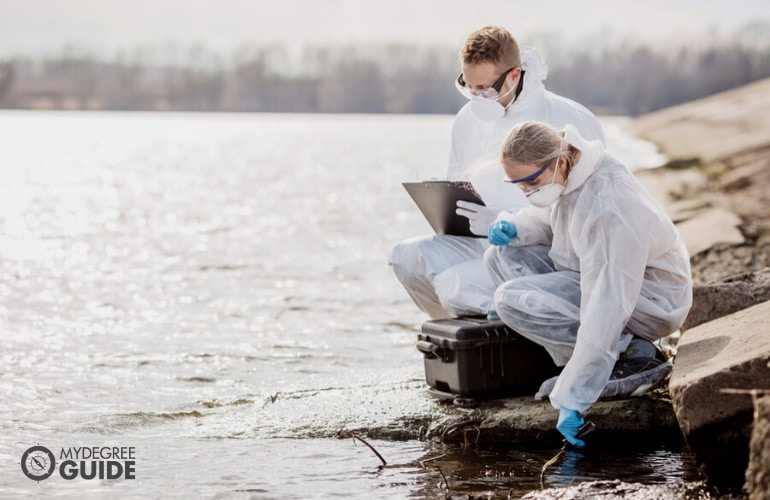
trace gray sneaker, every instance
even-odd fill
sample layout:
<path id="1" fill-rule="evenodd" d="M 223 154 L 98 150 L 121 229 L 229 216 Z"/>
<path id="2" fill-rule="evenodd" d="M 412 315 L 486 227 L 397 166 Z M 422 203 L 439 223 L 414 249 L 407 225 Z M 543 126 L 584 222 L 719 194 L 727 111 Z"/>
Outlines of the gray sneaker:
<path id="1" fill-rule="evenodd" d="M 620 354 L 611 374 L 610 380 L 618 380 L 642 373 L 647 370 L 651 370 L 667 361 L 667 359 L 657 347 L 649 341 L 635 336 L 626 350 Z"/>
<path id="2" fill-rule="evenodd" d="M 611 373 L 610 379 L 600 395 L 599 400 L 621 399 L 638 396 L 663 383 L 672 370 L 673 365 L 657 347 L 649 341 L 635 336 L 626 350 L 619 357 Z M 536 400 L 542 400 L 549 396 L 554 387 L 558 377 L 553 377 L 543 382 L 535 397 Z"/>
<path id="3" fill-rule="evenodd" d="M 662 384 L 671 372 L 673 365 L 657 347 L 648 340 L 635 336 L 628 347 L 619 357 L 611 373 L 609 381 L 602 393 L 600 399 L 613 399 L 638 396 Z"/>

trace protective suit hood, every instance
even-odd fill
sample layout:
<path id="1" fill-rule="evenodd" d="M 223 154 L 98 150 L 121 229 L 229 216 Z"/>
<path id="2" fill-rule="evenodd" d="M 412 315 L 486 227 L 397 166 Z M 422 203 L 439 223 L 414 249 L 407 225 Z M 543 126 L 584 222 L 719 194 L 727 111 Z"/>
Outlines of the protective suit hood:
<path id="1" fill-rule="evenodd" d="M 543 58 L 535 48 L 530 46 L 522 46 L 520 50 L 521 56 L 521 68 L 524 73 L 522 90 L 516 99 L 508 108 L 506 114 L 516 114 L 537 100 L 540 95 L 546 90 L 543 81 L 547 78 L 548 72 L 548 67 Z"/>
<path id="2" fill-rule="evenodd" d="M 567 144 L 577 148 L 581 153 L 578 163 L 574 166 L 570 172 L 562 194 L 568 194 L 574 191 L 584 184 L 589 177 L 596 169 L 600 162 L 604 153 L 604 147 L 600 140 L 589 141 L 581 137 L 576 129 L 573 125 L 569 124 L 563 128 L 564 138 Z"/>

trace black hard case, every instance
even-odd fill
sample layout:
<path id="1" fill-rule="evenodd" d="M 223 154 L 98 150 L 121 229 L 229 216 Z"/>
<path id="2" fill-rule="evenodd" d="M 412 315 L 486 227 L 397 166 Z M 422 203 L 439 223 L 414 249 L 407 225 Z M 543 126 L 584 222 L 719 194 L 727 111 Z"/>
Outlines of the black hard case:
<path id="1" fill-rule="evenodd" d="M 426 380 L 429 386 L 439 392 L 481 399 L 508 396 L 533 395 L 545 379 L 556 375 L 559 371 L 544 348 L 520 335 L 500 321 L 492 321 L 480 317 L 429 321 L 424 323 L 418 336 L 417 347 L 423 354 Z"/>

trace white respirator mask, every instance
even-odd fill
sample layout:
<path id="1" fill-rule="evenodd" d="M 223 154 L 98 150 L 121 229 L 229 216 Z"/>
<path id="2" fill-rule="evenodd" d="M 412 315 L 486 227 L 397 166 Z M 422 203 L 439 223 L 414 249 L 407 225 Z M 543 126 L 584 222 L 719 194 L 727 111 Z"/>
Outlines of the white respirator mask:
<path id="1" fill-rule="evenodd" d="M 481 96 L 473 96 L 471 99 L 471 112 L 479 119 L 483 121 L 492 121 L 503 117 L 508 107 L 513 101 L 506 106 L 501 105 L 498 100 L 506 96 L 515 90 L 515 85 L 509 91 L 495 99 L 486 98 Z"/>
<path id="2" fill-rule="evenodd" d="M 533 206 L 541 208 L 547 207 L 556 202 L 562 193 L 565 187 L 564 185 L 555 183 L 555 176 L 559 164 L 558 159 L 561 155 L 561 152 L 557 159 L 551 183 L 547 185 L 538 188 L 526 194 L 528 200 Z"/>

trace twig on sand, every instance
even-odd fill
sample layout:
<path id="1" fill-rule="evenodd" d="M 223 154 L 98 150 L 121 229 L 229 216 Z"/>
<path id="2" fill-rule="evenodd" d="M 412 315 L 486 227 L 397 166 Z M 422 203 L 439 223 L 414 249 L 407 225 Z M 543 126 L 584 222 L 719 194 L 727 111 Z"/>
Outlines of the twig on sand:
<path id="1" fill-rule="evenodd" d="M 448 482 L 446 477 L 441 469 L 439 465 L 435 465 L 436 470 L 441 474 L 443 480 L 444 488 L 445 486 L 444 498 L 450 498 L 450 491 Z M 446 456 L 446 454 L 442 454 L 437 456 L 423 460 L 419 461 L 418 462 L 422 468 L 426 469 L 426 463 L 432 461 L 440 459 Z"/>
<path id="2" fill-rule="evenodd" d="M 384 468 L 387 464 L 387 462 L 377 450 L 365 440 L 352 432 L 344 430 L 340 430 L 338 434 L 340 437 L 357 439 L 370 448 L 381 461 Z"/>
<path id="3" fill-rule="evenodd" d="M 544 474 L 547 468 L 557 462 L 565 452 L 568 444 L 565 438 L 564 444 L 558 453 L 543 465 L 540 476 L 541 488 L 544 488 Z M 596 425 L 591 421 L 586 421 L 580 428 L 576 436 L 577 439 L 585 438 L 585 436 L 596 430 Z"/>
<path id="4" fill-rule="evenodd" d="M 442 458 L 446 456 L 446 454 L 441 454 L 441 455 L 423 460 L 417 462 L 421 465 L 421 467 L 425 468 L 425 463 Z"/>
<path id="5" fill-rule="evenodd" d="M 557 454 L 546 462 L 543 466 L 541 470 L 540 477 L 541 488 L 544 488 L 544 475 L 547 468 L 557 462 L 565 452 L 566 446 L 563 446 Z"/>
<path id="6" fill-rule="evenodd" d="M 436 465 L 436 469 L 438 470 L 441 475 L 443 479 L 446 490 L 445 495 L 446 499 L 447 497 L 448 499 L 450 490 L 448 482 L 443 472 L 438 465 Z"/>

